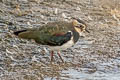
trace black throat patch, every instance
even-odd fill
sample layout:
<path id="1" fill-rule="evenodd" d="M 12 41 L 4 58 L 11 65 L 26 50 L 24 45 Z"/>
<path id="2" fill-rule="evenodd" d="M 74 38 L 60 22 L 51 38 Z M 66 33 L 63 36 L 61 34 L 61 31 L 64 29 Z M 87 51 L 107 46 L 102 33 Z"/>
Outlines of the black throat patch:
<path id="1" fill-rule="evenodd" d="M 78 40 L 79 38 L 79 33 L 73 30 L 72 33 L 73 31 L 73 38 L 75 44 Z"/>

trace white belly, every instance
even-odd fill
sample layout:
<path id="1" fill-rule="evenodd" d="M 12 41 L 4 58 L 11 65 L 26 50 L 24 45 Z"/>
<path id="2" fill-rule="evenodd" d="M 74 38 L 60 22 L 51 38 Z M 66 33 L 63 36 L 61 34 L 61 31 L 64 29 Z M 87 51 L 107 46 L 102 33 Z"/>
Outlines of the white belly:
<path id="1" fill-rule="evenodd" d="M 69 48 L 74 45 L 73 39 L 71 39 L 71 40 L 64 44 L 60 46 L 50 46 L 49 48 L 52 50 L 59 51 L 60 50 L 64 50 L 68 48 Z"/>

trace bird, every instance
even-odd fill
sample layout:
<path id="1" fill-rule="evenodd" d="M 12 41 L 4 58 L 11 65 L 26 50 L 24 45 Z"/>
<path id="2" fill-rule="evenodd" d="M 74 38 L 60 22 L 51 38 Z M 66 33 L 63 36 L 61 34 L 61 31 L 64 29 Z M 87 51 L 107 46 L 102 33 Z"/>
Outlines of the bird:
<path id="1" fill-rule="evenodd" d="M 62 62 L 64 62 L 64 61 L 61 56 L 60 53 L 61 55 L 60 51 L 62 50 L 66 50 L 68 48 L 72 47 L 78 40 L 81 34 L 81 33 L 85 31 L 89 33 L 88 29 L 87 31 L 87 26 L 85 22 L 79 19 L 73 19 L 73 20 L 69 22 L 65 21 L 61 21 L 49 22 L 48 23 L 44 25 L 39 27 L 40 28 L 34 28 L 19 30 L 14 32 L 14 34 L 20 38 L 27 39 L 31 39 L 35 41 L 37 43 L 42 45 L 46 45 L 50 48 L 51 52 L 50 51 L 51 58 L 51 62 L 53 61 L 54 57 L 53 58 L 54 54 L 54 51 L 57 51 L 57 55 L 58 55 Z"/>

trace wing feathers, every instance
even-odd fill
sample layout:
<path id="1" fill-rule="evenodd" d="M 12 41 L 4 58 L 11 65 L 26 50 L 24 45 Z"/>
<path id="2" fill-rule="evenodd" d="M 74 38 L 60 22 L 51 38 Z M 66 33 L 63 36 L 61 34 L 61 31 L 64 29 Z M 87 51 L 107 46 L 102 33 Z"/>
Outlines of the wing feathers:
<path id="1" fill-rule="evenodd" d="M 45 42 L 49 45 L 54 46 L 60 46 L 67 42 L 67 41 L 71 40 L 72 35 L 71 32 L 67 32 L 67 33 L 63 35 L 58 35 L 60 36 L 56 35 L 58 36 L 52 36 L 50 40 L 47 42 Z"/>
<path id="2" fill-rule="evenodd" d="M 69 32 L 67 31 L 72 29 L 71 23 L 70 25 L 67 21 L 66 23 L 61 22 L 59 23 L 52 23 L 54 24 L 50 23 L 48 24 L 43 26 L 38 29 L 33 29 L 35 28 L 27 30 L 22 30 L 14 32 L 14 34 L 21 38 L 28 39 L 33 39 L 38 43 L 44 45 L 46 45 L 59 46 L 70 40 L 72 36 L 72 32 Z"/>

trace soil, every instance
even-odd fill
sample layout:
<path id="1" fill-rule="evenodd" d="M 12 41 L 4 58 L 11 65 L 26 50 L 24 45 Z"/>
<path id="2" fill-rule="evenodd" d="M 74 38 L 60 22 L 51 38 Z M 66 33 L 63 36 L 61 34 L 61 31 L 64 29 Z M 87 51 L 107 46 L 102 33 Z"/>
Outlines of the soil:
<path id="1" fill-rule="evenodd" d="M 120 80 L 120 0 L 64 0 L 11 0 L 0 0 L 0 80 Z M 61 50 L 61 54 L 65 62 L 66 63 L 62 63 L 57 54 L 54 54 L 54 61 L 52 64 L 50 61 L 50 56 L 49 52 L 50 50 L 45 46 L 37 44 L 34 41 L 21 39 L 17 37 L 12 32 L 22 29 L 39 27 L 49 22 L 60 21 L 69 21 L 71 17 L 79 18 L 85 22 L 90 33 L 84 33 L 84 38 L 80 38 L 78 42 L 72 47 L 66 50 L 62 51 Z"/>

